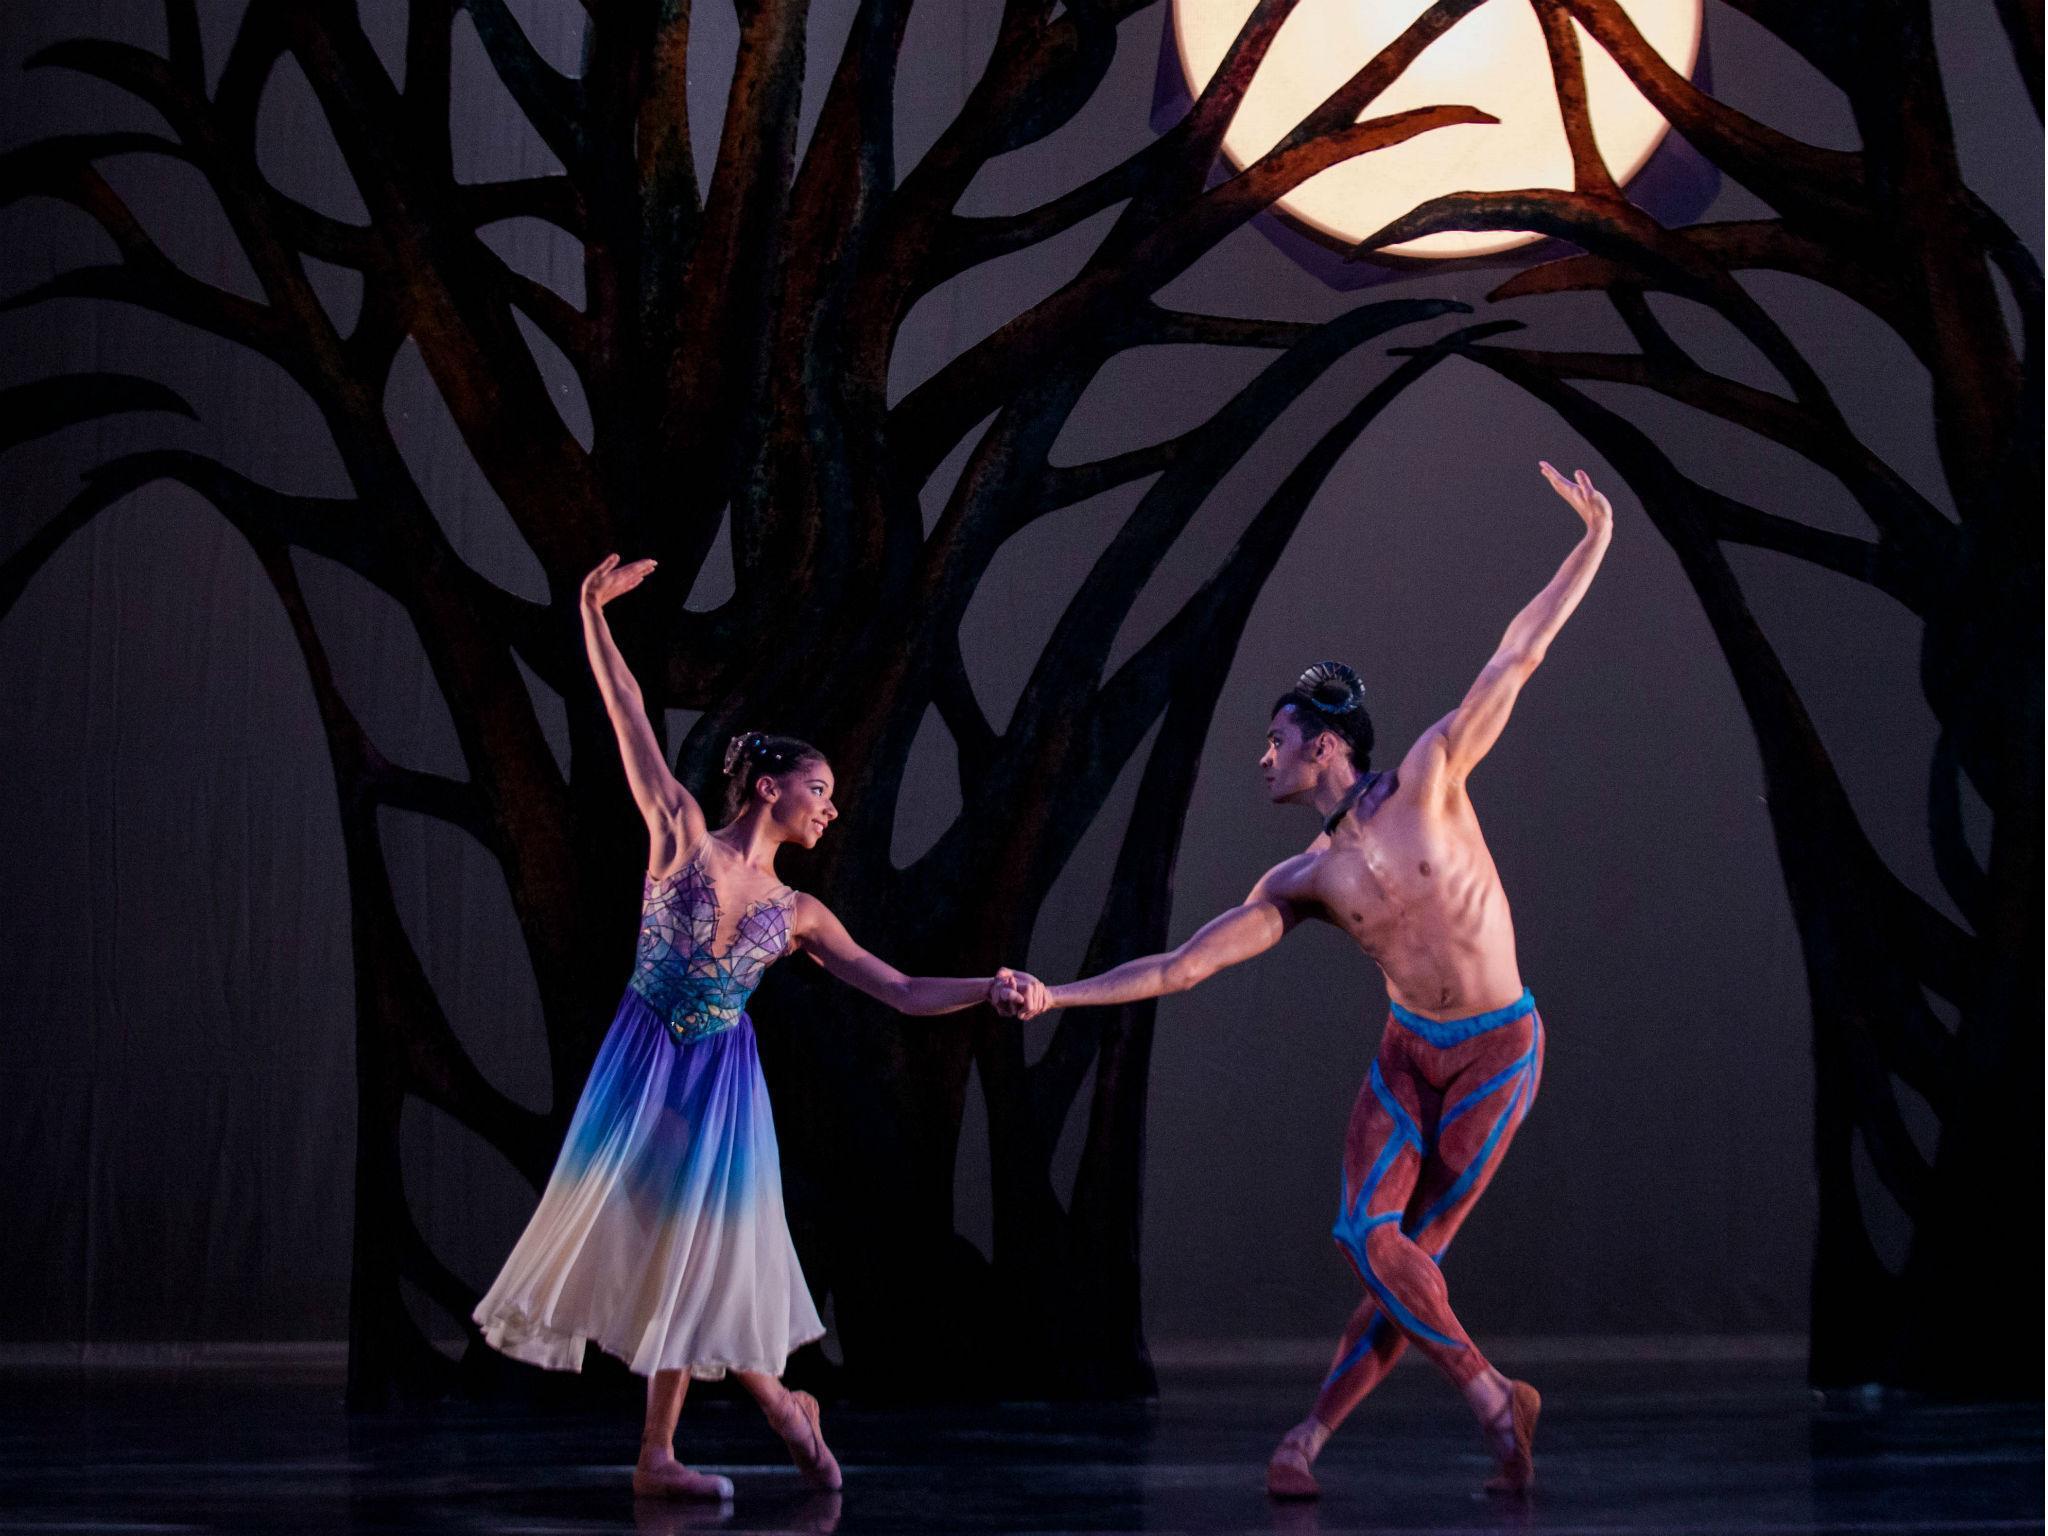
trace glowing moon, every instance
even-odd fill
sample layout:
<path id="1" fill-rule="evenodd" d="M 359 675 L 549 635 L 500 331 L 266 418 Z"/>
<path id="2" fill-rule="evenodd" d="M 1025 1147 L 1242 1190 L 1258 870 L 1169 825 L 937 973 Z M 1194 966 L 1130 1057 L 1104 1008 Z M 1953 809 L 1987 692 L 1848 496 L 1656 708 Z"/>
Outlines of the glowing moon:
<path id="1" fill-rule="evenodd" d="M 1363 239 L 1425 201 L 1450 192 L 1572 186 L 1570 157 L 1539 20 L 1528 0 L 1490 0 L 1439 37 L 1364 113 L 1374 117 L 1431 105 L 1466 103 L 1499 118 L 1498 124 L 1443 127 L 1332 167 L 1305 182 L 1277 204 L 1282 212 L 1346 243 Z M 1301 0 L 1278 34 L 1224 137 L 1225 156 L 1239 168 L 1260 156 L 1429 8 L 1429 0 Z M 1595 139 L 1612 175 L 1623 184 L 1641 169 L 1669 127 L 1607 54 L 1576 24 Z M 1252 10 L 1255 0 L 1173 0 L 1174 30 L 1181 68 L 1191 92 L 1199 95 Z M 1689 77 L 1698 58 L 1704 0 L 1619 0 L 1643 36 L 1668 63 Z M 1532 232 L 1444 232 L 1388 249 L 1403 255 L 1441 258 L 1493 254 L 1536 240 Z"/>

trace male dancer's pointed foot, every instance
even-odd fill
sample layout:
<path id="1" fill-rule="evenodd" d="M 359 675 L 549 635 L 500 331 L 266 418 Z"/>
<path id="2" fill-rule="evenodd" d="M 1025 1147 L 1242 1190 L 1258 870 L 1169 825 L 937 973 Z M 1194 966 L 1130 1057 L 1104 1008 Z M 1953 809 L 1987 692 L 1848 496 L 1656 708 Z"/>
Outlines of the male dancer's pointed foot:
<path id="1" fill-rule="evenodd" d="M 1540 1394 L 1526 1382 L 1510 1381 L 1507 1403 L 1490 1436 L 1509 1441 L 1506 1446 L 1496 1444 L 1496 1453 L 1500 1455 L 1499 1471 L 1484 1485 L 1487 1492 L 1515 1496 L 1525 1496 L 1534 1485 L 1533 1440 L 1541 1406 Z"/>
<path id="2" fill-rule="evenodd" d="M 771 1423 L 784 1440 L 804 1480 L 812 1487 L 828 1491 L 841 1489 L 842 1483 L 841 1469 L 822 1437 L 819 1405 L 814 1397 L 805 1391 L 788 1392 L 781 1407 L 770 1416 Z"/>
<path id="3" fill-rule="evenodd" d="M 733 1496 L 733 1483 L 724 1476 L 700 1473 L 678 1462 L 671 1451 L 644 1448 L 632 1474 L 632 1490 L 636 1497 L 729 1501 Z"/>
<path id="4" fill-rule="evenodd" d="M 1312 1416 L 1286 1433 L 1272 1454 L 1267 1469 L 1268 1494 L 1275 1499 L 1304 1500 L 1319 1498 L 1320 1487 L 1311 1470 L 1311 1464 L 1329 1432 Z"/>

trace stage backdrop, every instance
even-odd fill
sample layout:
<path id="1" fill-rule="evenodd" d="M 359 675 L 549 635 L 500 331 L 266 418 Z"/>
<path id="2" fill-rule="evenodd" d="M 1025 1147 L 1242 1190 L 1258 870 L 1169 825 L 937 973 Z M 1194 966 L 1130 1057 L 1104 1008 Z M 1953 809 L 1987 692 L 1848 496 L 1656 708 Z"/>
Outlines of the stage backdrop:
<path id="1" fill-rule="evenodd" d="M 1180 938 L 1314 833 L 1307 813 L 1265 805 L 1254 769 L 1271 701 L 1309 661 L 1340 657 L 1363 672 L 1386 763 L 1452 704 L 1579 531 L 1533 465 L 1586 466 L 1618 505 L 1612 554 L 1472 786 L 1515 911 L 1523 967 L 1551 1030 L 1543 1097 L 1445 1268 L 1478 1336 L 1803 1332 L 1816 1217 L 1812 1011 L 1752 727 L 1692 583 L 1611 462 L 1501 371 L 1455 357 L 1423 373 L 1382 409 L 1317 491 L 1224 665 L 1199 681 L 1217 696 L 1173 882 L 1170 933 Z M 288 617 L 250 546 L 192 489 L 158 480 L 122 499 L 49 557 L 0 626 L 1 1114 L 0 1337 L 19 1342 L 341 1338 L 348 1322 L 357 1095 L 349 895 L 335 785 L 314 693 Z M 1158 1009 L 1143 1165 L 1143 1323 L 1152 1340 L 1334 1339 L 1357 1288 L 1331 1243 L 1341 1130 L 1385 1013 L 1376 974 L 1335 932 L 1307 926 L 1271 955 Z M 162 380 L 194 415 L 96 418 L 7 453 L 1 551 L 14 552 L 74 493 L 81 472 L 135 446 L 174 444 L 299 497 L 351 493 L 328 430 L 295 382 L 249 351 L 135 308 L 76 298 L 5 314 L 5 386 L 103 369 Z M 1726 551 L 1884 864 L 1936 910 L 1963 921 L 1929 851 L 1927 783 L 1938 730 L 1920 686 L 1920 621 L 1885 591 L 1778 552 Z M 511 1102 L 557 1109 L 533 975 L 500 867 L 455 826 L 387 808 L 379 819 L 399 914 L 459 1041 Z M 1872 313 L 1814 281 L 1765 272 L 1742 279 L 1829 389 L 1849 427 L 1943 516 L 1951 516 L 1924 367 Z M 300 555 L 297 571 L 341 695 L 390 761 L 461 779 L 462 749 L 407 614 L 334 561 Z M 1001 553 L 960 626 L 963 669 L 981 709 L 1001 728 L 1064 605 L 1136 501 L 1138 485 L 1049 514 Z M 1450 330 L 1455 315 L 1350 352 L 1294 403 L 1217 492 L 1147 586 L 1111 659 L 1123 660 L 1197 589 L 1276 483 L 1413 346 Z M 2039 252 L 2037 121 L 1992 3 L 1938 5 L 1934 33 L 1968 184 Z M 23 0 L 0 16 L 0 130 L 10 148 L 56 133 L 163 130 L 131 96 L 67 70 L 17 71 L 38 48 L 85 35 L 166 47 L 163 13 L 130 0 Z M 417 346 L 398 346 L 381 410 L 404 461 L 461 555 L 512 594 L 545 602 L 547 582 L 463 443 Z M 461 1282 L 483 1286 L 531 1207 L 531 1186 L 479 1138 L 415 1097 L 403 1110 L 403 1175 L 420 1232 Z M 1267 360 L 1240 347 L 1163 345 L 1122 355 L 1088 387 L 1053 460 L 1098 461 L 1201 424 Z M 1594 382 L 1585 394 L 1641 424 L 1685 474 L 1731 497 L 1851 534 L 1867 526 L 1843 486 L 1789 450 L 1639 389 Z M 1150 142 L 1162 9 L 1138 11 L 1089 107 L 1052 137 L 989 162 L 964 210 L 1023 210 Z M 941 287 L 909 315 L 887 385 L 892 401 L 1074 272 L 1113 214 Z M 1812 145 L 1853 150 L 1860 134 L 1839 90 L 1739 10 L 1714 3 L 1706 17 L 1716 95 Z M 971 0 L 924 0 L 910 20 L 896 92 L 897 164 L 913 165 L 974 87 L 995 37 L 995 8 Z M 232 294 L 261 292 L 197 172 L 172 158 L 108 157 L 100 170 L 167 255 Z M 1234 232 L 1162 296 L 1183 310 L 1318 322 L 1353 306 L 1253 227 Z M 534 177 L 557 167 L 462 15 L 452 23 L 451 151 L 460 181 Z M 256 155 L 279 188 L 344 222 L 366 217 L 312 89 L 288 61 L 265 89 Z M 1016 960 L 1055 980 L 1074 973 L 1102 911 L 1143 754 L 1118 779 Z M 1404 273 L 1369 297 L 1456 300 L 1528 323 L 1517 345 L 1587 352 L 1635 345 L 1598 294 L 1489 305 L 1508 268 Z M 78 209 L 39 195 L 0 212 L 9 295 L 113 250 Z M 917 737 L 888 845 L 899 867 L 921 856 L 961 808 L 956 751 L 934 716 Z M 697 164 L 712 165 L 738 23 L 699 6 L 688 63 Z M 1656 294 L 1648 305 L 1704 366 L 1770 390 L 1776 378 L 1748 343 L 1704 306 Z M 581 251 L 536 218 L 494 230 L 510 269 L 582 304 Z M 993 1243 L 986 1115 L 970 1083 L 953 1193 L 959 1233 L 985 1251 Z M 581 67 L 581 8 L 532 0 L 513 7 L 540 53 L 568 74 Z M 802 132 L 809 133 L 855 8 L 814 4 Z M 1860 1149 L 1856 1173 L 1884 1264 L 1901 1267 L 1908 1228 Z M 362 23 L 389 73 L 404 81 L 406 6 L 362 0 Z M 573 372 L 533 325 L 525 332 L 572 433 L 590 430 Z M 199 7 L 208 79 L 219 79 L 241 7 Z M 361 280 L 308 259 L 322 303 L 349 325 Z M 710 610 L 735 579 L 720 545 L 687 600 Z M 1063 1197 L 1079 1164 L 1086 1114 L 1073 1114 L 1052 1164 Z M 571 750 L 563 705 L 529 674 L 555 754 Z M 1762 205 L 1728 183 L 1707 218 L 1757 218 Z M 1934 1117 L 1909 1089 L 1902 1113 L 1931 1159 Z M 801 611 L 744 644 L 804 647 Z M 935 515 L 967 455 L 956 452 L 923 492 Z M 1988 818 L 1966 789 L 1959 813 L 1981 859 Z M 406 1292 L 430 1336 L 459 1331 L 416 1290 Z M 1035 1058 L 1057 1023 L 1025 1030 Z"/>

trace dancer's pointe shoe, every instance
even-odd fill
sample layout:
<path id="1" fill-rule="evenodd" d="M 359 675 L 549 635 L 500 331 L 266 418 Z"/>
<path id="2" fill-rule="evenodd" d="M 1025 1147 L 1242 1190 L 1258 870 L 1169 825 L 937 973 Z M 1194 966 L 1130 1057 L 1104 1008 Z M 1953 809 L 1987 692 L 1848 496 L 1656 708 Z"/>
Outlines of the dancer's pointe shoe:
<path id="1" fill-rule="evenodd" d="M 727 1501 L 733 1497 L 733 1483 L 724 1476 L 699 1473 L 676 1461 L 672 1456 L 665 1459 L 642 1458 L 636 1465 L 632 1478 L 632 1490 L 636 1497 Z"/>
<path id="2" fill-rule="evenodd" d="M 1276 1499 L 1303 1500 L 1319 1498 L 1320 1488 L 1310 1468 L 1313 1429 L 1306 1422 L 1288 1431 L 1272 1454 L 1267 1469 L 1268 1495 Z"/>
<path id="3" fill-rule="evenodd" d="M 787 1394 L 783 1410 L 770 1421 L 784 1440 L 804 1480 L 812 1487 L 824 1490 L 839 1490 L 842 1484 L 841 1470 L 822 1437 L 819 1406 L 815 1398 L 806 1392 L 792 1391 Z"/>
<path id="4" fill-rule="evenodd" d="M 1509 1383 L 1510 1391 L 1506 1414 L 1513 1439 L 1512 1451 L 1501 1458 L 1498 1473 L 1484 1484 L 1486 1492 L 1518 1496 L 1527 1494 L 1534 1484 L 1533 1441 L 1541 1404 L 1540 1394 L 1526 1382 L 1514 1381 Z"/>

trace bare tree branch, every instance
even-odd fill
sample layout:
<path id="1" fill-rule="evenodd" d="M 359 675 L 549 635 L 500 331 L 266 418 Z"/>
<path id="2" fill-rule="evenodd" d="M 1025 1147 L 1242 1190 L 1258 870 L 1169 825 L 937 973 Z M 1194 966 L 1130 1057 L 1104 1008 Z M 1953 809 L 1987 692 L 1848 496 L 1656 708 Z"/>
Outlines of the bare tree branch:
<path id="1" fill-rule="evenodd" d="M 568 171 L 571 181 L 582 182 L 589 174 L 592 153 L 587 131 L 587 107 L 580 82 L 557 71 L 539 54 L 503 0 L 462 0 L 496 72 L 529 122 Z"/>
<path id="2" fill-rule="evenodd" d="M 149 379 L 126 374 L 100 372 L 49 376 L 33 384 L 0 389 L 0 452 L 88 421 L 126 412 L 165 411 L 195 419 L 191 406 L 174 391 Z"/>
<path id="3" fill-rule="evenodd" d="M 191 79 L 175 70 L 167 59 L 135 45 L 111 40 L 82 38 L 64 41 L 37 52 L 25 62 L 25 69 L 58 68 L 92 76 L 113 84 L 155 108 L 175 126 L 191 99 L 187 94 Z"/>
<path id="4" fill-rule="evenodd" d="M 1537 8 L 1574 174 L 1573 187 L 1579 192 L 1602 196 L 1621 196 L 1621 191 L 1601 155 L 1593 130 L 1580 50 L 1573 21 L 1562 7 L 1562 0 L 1539 0 Z"/>
<path id="5" fill-rule="evenodd" d="M 205 82 L 201 32 L 194 0 L 165 0 L 166 31 L 168 36 L 166 58 L 172 74 L 183 90 L 196 95 L 204 92 Z"/>
<path id="6" fill-rule="evenodd" d="M 1718 310 L 1762 352 L 1807 408 L 1832 418 L 1840 416 L 1828 391 L 1809 361 L 1792 344 L 1769 314 L 1720 266 L 1702 258 L 1695 246 L 1664 228 L 1624 199 L 1602 198 L 1544 187 L 1505 192 L 1453 194 L 1426 202 L 1359 244 L 1362 251 L 1390 246 L 1447 230 L 1532 230 L 1572 242 L 1623 264 L 1644 282 L 1699 300 Z"/>
<path id="7" fill-rule="evenodd" d="M 444 776 L 383 763 L 367 775 L 368 788 L 379 802 L 392 807 L 430 816 L 461 828 L 488 845 L 489 825 L 473 785 Z"/>
<path id="8" fill-rule="evenodd" d="M 2044 44 L 2043 11 L 2041 0 L 1995 0 L 1999 18 L 2011 41 L 2015 63 L 2026 86 L 2035 113 L 2038 118 L 2043 112 L 2043 64 Z"/>
<path id="9" fill-rule="evenodd" d="M 1295 147 L 1283 146 L 1219 186 L 1123 251 L 1114 266 L 1094 264 L 1075 280 L 965 351 L 904 397 L 891 414 L 890 438 L 908 473 L 921 478 L 1021 378 L 1035 378 L 1054 361 L 1068 359 L 1074 336 L 1101 336 L 1104 355 L 1124 339 L 1116 320 L 1223 238 L 1301 182 L 1352 155 L 1401 142 L 1438 127 L 1492 120 L 1467 107 L 1434 107 L 1360 123 Z"/>
<path id="10" fill-rule="evenodd" d="M 1945 889 L 1963 915 L 1974 925 L 1982 924 L 1988 896 L 1988 879 L 1971 848 L 1964 828 L 1961 791 L 1963 771 L 1953 737 L 1945 730 L 1938 736 L 1929 775 L 1928 816 L 1936 869 Z"/>
<path id="11" fill-rule="evenodd" d="M 476 268 L 497 262 L 470 230 L 450 224 L 445 179 L 435 184 L 431 166 L 415 162 L 393 133 L 402 108 L 353 14 L 323 13 L 317 18 L 292 16 L 294 50 L 310 52 L 320 63 L 309 74 L 411 301 L 410 331 L 468 447 L 552 579 L 565 582 L 604 546 L 606 517 L 586 455 L 570 434 L 508 309 L 476 279 Z"/>
<path id="12" fill-rule="evenodd" d="M 583 196 L 570 177 L 553 174 L 515 180 L 459 184 L 452 195 L 461 225 L 474 229 L 507 219 L 529 217 L 553 224 L 580 240 L 588 236 L 588 215 Z"/>
<path id="13" fill-rule="evenodd" d="M 1952 524 L 1893 469 L 1864 446 L 1841 418 L 1706 371 L 1672 347 L 1667 355 L 1642 355 L 1521 350 L 1522 359 L 1561 378 L 1619 383 L 1641 387 L 1793 449 L 1840 480 L 1895 549 L 1871 552 L 1877 563 L 1866 577 L 1924 616 L 1930 596 L 1928 584 L 1938 581 L 1947 559 L 1944 544 Z"/>
<path id="14" fill-rule="evenodd" d="M 1728 272 L 1756 269 L 1786 272 L 1834 287 L 1880 315 L 1898 308 L 1898 288 L 1887 273 L 1871 263 L 1842 263 L 1823 242 L 1794 232 L 1778 219 L 1716 223 L 1666 231 L 1668 238 L 1691 248 L 1694 263 Z M 1559 258 L 1527 269 L 1506 280 L 1487 296 L 1493 301 L 1555 293 L 1610 290 L 1617 285 L 1689 290 L 1647 277 L 1641 261 L 1633 257 L 1589 254 Z"/>
<path id="15" fill-rule="evenodd" d="M 1856 222 L 1865 215 L 1859 195 L 1864 185 L 1864 165 L 1860 154 L 1815 147 L 1759 123 L 1701 91 L 1650 46 L 1617 0 L 1557 0 L 1616 62 L 1643 96 L 1675 129 L 1719 167 L 1776 208 L 1797 207 L 1803 218 Z"/>
<path id="16" fill-rule="evenodd" d="M 962 780 L 972 780 L 987 772 L 998 748 L 998 740 L 969 683 L 955 630 L 950 643 L 942 646 L 934 662 L 934 702 L 957 747 Z"/>

